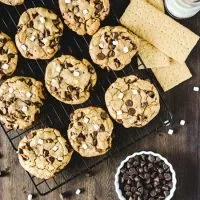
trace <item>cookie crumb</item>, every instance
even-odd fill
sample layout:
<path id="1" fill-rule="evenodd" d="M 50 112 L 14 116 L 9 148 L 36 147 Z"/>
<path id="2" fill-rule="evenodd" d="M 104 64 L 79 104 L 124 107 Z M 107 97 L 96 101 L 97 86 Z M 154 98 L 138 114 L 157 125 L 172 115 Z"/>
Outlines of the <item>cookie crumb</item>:
<path id="1" fill-rule="evenodd" d="M 181 126 L 184 126 L 185 124 L 185 120 L 181 120 L 180 123 Z"/>
<path id="2" fill-rule="evenodd" d="M 173 135 L 174 131 L 173 129 L 169 129 L 168 132 L 169 135 Z"/>
<path id="3" fill-rule="evenodd" d="M 193 91 L 198 92 L 199 92 L 199 87 L 195 86 L 194 88 L 193 86 Z"/>
<path id="4" fill-rule="evenodd" d="M 56 151 L 58 150 L 58 146 L 54 146 L 53 149 L 53 151 L 57 152 Z"/>

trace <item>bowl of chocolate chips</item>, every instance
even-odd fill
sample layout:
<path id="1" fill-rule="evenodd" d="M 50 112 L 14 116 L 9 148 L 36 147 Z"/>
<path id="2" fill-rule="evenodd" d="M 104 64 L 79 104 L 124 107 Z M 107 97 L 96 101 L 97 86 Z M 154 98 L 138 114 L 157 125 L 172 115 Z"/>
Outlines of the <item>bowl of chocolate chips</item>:
<path id="1" fill-rule="evenodd" d="M 142 151 L 129 156 L 123 161 L 121 163 L 117 170 L 115 177 L 115 188 L 118 196 L 120 200 L 170 200 L 173 196 L 176 189 L 176 185 L 177 181 L 175 172 L 172 166 L 167 160 L 167 159 L 163 157 L 159 154 L 148 151 Z"/>

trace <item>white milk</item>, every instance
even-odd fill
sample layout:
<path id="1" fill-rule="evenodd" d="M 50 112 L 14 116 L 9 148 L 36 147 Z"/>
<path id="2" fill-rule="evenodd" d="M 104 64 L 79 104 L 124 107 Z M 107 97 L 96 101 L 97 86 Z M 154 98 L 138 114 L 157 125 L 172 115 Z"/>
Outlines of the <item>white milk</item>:
<path id="1" fill-rule="evenodd" d="M 165 0 L 165 4 L 166 8 L 167 9 L 169 13 L 175 17 L 180 18 L 188 18 L 193 16 L 199 12 L 200 10 L 200 0 Z"/>

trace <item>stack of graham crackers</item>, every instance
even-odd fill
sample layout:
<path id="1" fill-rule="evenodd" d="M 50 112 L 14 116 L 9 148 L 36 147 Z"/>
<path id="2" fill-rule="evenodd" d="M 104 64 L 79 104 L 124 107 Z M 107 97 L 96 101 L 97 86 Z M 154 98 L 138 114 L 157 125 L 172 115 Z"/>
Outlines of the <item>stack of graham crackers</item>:
<path id="1" fill-rule="evenodd" d="M 120 20 L 122 24 L 133 32 L 141 38 L 139 53 L 144 62 L 147 67 L 151 68 L 158 81 L 162 87 L 164 91 L 167 91 L 186 80 L 192 77 L 192 75 L 185 62 L 188 56 L 192 50 L 199 40 L 199 36 L 195 34 L 168 16 L 164 14 L 164 7 L 163 0 L 132 0 Z"/>

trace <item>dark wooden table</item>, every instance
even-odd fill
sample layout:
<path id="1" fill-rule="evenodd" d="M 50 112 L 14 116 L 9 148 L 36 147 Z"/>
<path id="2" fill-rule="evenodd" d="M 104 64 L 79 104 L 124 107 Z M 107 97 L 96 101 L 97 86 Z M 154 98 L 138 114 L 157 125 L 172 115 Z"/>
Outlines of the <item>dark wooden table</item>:
<path id="1" fill-rule="evenodd" d="M 120 155 L 118 155 L 100 165 L 96 169 L 94 177 L 89 178 L 81 177 L 44 197 L 38 197 L 35 199 L 48 200 L 59 200 L 59 193 L 62 191 L 74 191 L 78 188 L 84 188 L 85 192 L 78 196 L 74 195 L 71 199 L 76 200 L 118 200 L 114 188 L 114 175 L 117 167 L 122 159 L 127 155 L 137 151 L 146 150 L 151 150 L 160 153 L 172 163 L 176 171 L 178 180 L 177 189 L 175 193 L 174 200 L 200 200 L 200 116 L 200 92 L 193 92 L 193 86 L 200 86 L 200 44 L 198 44 L 193 51 L 187 61 L 187 63 L 191 70 L 193 75 L 193 78 L 168 92 L 166 94 L 168 102 L 174 114 L 177 125 L 174 126 L 175 132 L 173 136 L 166 134 L 167 129 L 162 131 L 162 133 L 156 133 L 149 136 L 127 150 Z M 34 188 L 26 173 L 24 171 L 19 164 L 16 154 L 12 149 L 4 134 L 0 134 L 0 152 L 4 155 L 2 159 L 0 159 L 0 170 L 9 169 L 10 175 L 0 179 L 0 200 L 27 200 L 27 193 L 36 193 Z M 179 21 L 183 24 L 199 35 L 200 35 L 200 13 L 192 18 L 187 20 Z M 178 123 L 183 118 L 186 122 L 186 126 L 179 126 Z"/>

